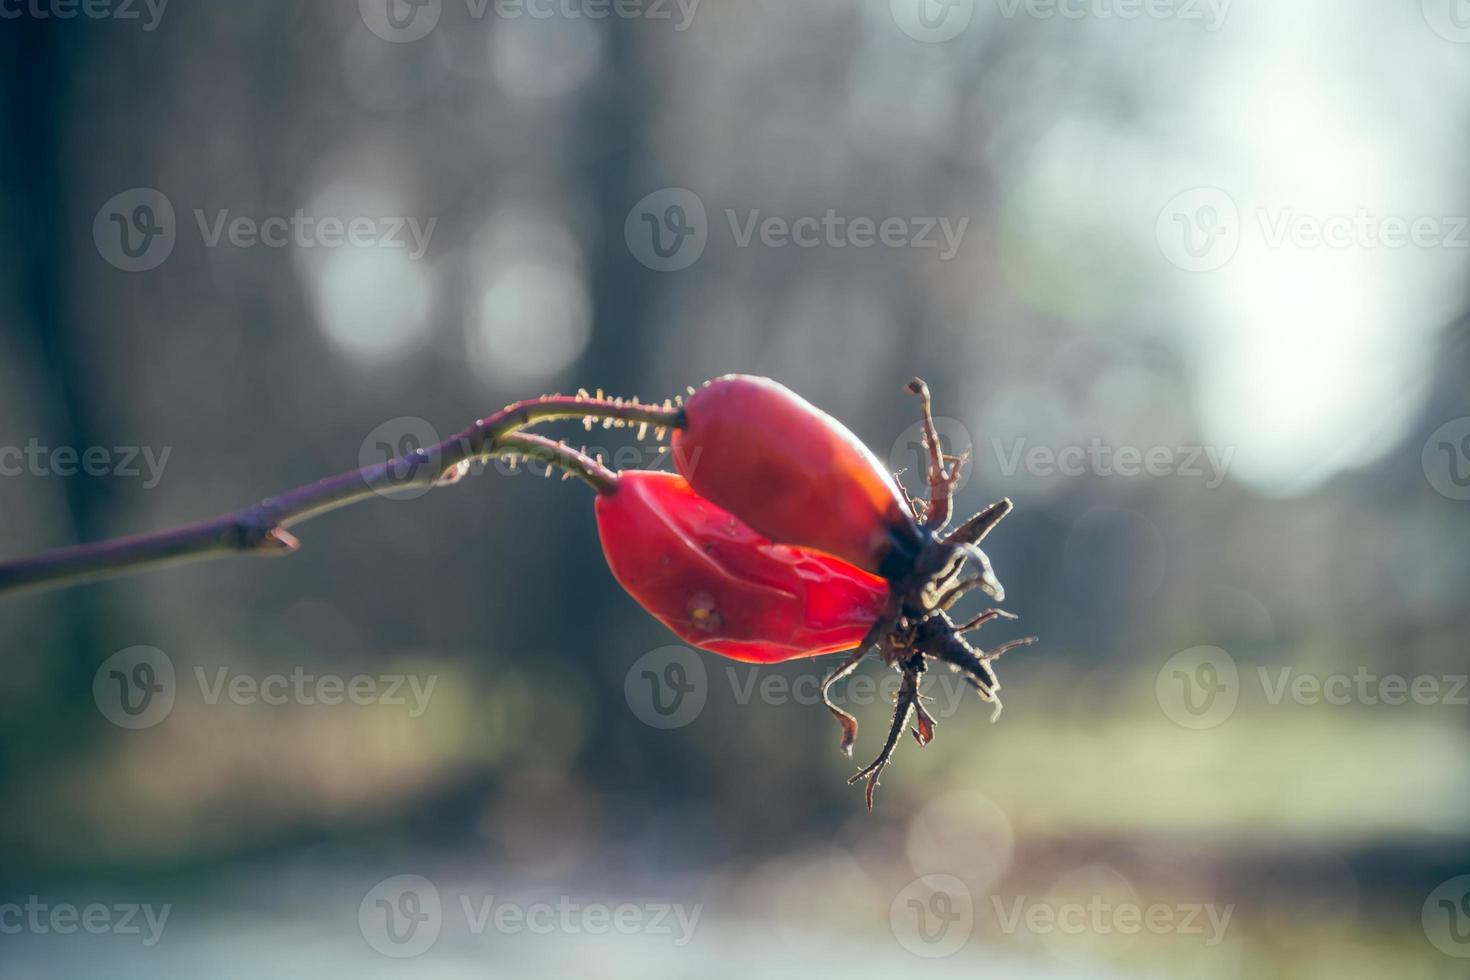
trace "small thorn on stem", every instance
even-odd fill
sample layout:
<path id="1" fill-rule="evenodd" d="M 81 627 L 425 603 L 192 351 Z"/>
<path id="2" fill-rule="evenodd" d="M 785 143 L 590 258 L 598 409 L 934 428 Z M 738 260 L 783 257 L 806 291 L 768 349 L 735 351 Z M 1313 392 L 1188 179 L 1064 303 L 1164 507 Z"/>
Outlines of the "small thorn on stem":
<path id="1" fill-rule="evenodd" d="M 467 458 L 451 466 L 438 476 L 435 482 L 435 486 L 448 486 L 457 483 L 470 473 L 471 465 Z"/>
<path id="2" fill-rule="evenodd" d="M 300 542 L 298 538 L 282 528 L 274 527 L 262 538 L 261 543 L 257 546 L 258 550 L 267 555 L 283 555 L 292 553 L 300 549 Z"/>

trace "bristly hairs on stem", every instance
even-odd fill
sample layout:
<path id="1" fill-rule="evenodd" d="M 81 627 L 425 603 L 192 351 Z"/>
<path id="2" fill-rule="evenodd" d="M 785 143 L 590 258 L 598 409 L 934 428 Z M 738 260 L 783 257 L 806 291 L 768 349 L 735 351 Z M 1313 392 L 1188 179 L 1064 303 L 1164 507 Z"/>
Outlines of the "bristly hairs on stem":
<path id="1" fill-rule="evenodd" d="M 582 390 L 573 396 L 549 395 L 512 404 L 440 444 L 272 496 L 246 509 L 208 520 L 143 534 L 64 548 L 0 564 L 0 595 L 27 590 L 70 586 L 143 569 L 233 555 L 279 556 L 296 551 L 301 544 L 286 528 L 386 491 L 442 486 L 458 482 L 469 470 L 470 463 L 508 454 L 548 458 L 600 490 L 608 488 L 616 476 L 592 458 L 545 438 L 520 433 L 521 429 L 547 421 L 580 419 L 588 430 L 600 420 L 604 427 L 637 426 L 640 439 L 651 429 L 659 440 L 682 421 L 682 398 L 651 405 L 635 399 L 609 398 L 599 390 L 595 395 Z"/>

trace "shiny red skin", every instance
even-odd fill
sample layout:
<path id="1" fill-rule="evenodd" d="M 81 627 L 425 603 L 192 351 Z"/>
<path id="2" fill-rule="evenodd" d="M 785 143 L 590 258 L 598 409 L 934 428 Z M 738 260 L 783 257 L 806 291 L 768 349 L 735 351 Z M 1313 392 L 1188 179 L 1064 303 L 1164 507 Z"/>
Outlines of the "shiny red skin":
<path id="1" fill-rule="evenodd" d="M 674 432 L 675 465 L 700 495 L 727 509 L 771 540 L 826 552 L 870 572 L 901 578 L 923 546 L 922 534 L 895 479 L 858 438 L 840 422 L 774 380 L 763 377 L 729 375 L 710 381 L 685 402 L 683 425 Z"/>
<path id="2" fill-rule="evenodd" d="M 724 509 L 699 496 L 679 474 L 636 470 L 621 472 L 613 489 L 598 494 L 595 514 L 605 555 L 615 578 L 638 603 L 690 644 L 743 662 L 770 663 L 852 649 L 860 644 L 882 611 L 890 593 L 886 581 L 831 556 L 769 541 Z"/>

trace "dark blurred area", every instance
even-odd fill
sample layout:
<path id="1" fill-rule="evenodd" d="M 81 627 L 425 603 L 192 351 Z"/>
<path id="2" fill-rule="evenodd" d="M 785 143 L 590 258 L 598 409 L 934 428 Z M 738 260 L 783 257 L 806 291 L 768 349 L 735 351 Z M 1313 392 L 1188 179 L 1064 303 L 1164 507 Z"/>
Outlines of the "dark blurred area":
<path id="1" fill-rule="evenodd" d="M 0 2 L 0 559 L 204 518 L 449 435 L 517 398 L 584 388 L 660 400 L 729 371 L 773 376 L 847 423 L 918 493 L 922 464 L 911 376 L 928 380 L 950 449 L 971 454 L 960 513 L 1009 495 L 1017 509 L 985 544 L 1020 623 L 987 626 L 985 644 L 1035 632 L 1042 642 L 1004 658 L 1002 718 L 950 678 L 930 678 L 938 741 L 902 745 L 869 816 L 815 689 L 828 659 L 757 668 L 686 650 L 616 586 L 601 557 L 587 488 L 498 465 L 414 499 L 376 499 L 302 524 L 297 556 L 209 562 L 0 601 L 0 977 L 417 976 L 877 976 L 908 968 L 966 977 L 1459 977 L 1470 954 L 1470 667 L 1470 331 L 1466 319 L 1470 25 L 1451 3 L 942 0 L 648 0 Z M 874 660 L 849 692 L 864 763 L 888 725 L 890 680 Z M 561 429 L 620 465 L 665 465 L 651 436 Z M 146 680 L 159 699 L 129 700 L 128 680 Z"/>

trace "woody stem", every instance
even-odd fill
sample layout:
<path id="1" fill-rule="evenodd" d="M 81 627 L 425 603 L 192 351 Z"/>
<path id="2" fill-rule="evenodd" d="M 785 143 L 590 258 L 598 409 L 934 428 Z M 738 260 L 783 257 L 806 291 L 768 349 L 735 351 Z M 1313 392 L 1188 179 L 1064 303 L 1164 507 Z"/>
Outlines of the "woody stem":
<path id="1" fill-rule="evenodd" d="M 231 555 L 285 555 L 297 550 L 299 542 L 286 528 L 353 503 L 389 492 L 453 482 L 463 464 L 504 454 L 517 440 L 534 438 L 515 434 L 526 426 L 557 419 L 603 420 L 605 424 L 634 424 L 664 429 L 679 424 L 679 410 L 671 404 L 649 405 L 637 401 L 576 396 L 545 396 L 512 404 L 440 444 L 287 491 L 234 513 L 159 531 L 54 550 L 0 564 L 0 593 L 69 586 L 138 570 Z M 579 476 L 596 486 L 612 474 L 593 460 L 591 468 L 578 461 Z"/>

